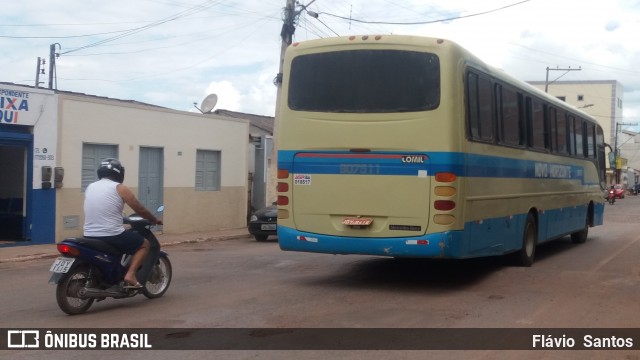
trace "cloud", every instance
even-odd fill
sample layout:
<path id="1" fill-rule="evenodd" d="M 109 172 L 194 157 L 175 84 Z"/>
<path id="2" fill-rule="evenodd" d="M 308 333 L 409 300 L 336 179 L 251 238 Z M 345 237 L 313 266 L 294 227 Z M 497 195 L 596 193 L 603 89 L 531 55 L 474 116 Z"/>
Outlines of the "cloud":
<path id="1" fill-rule="evenodd" d="M 242 96 L 241 94 L 230 81 L 225 80 L 218 82 L 211 82 L 206 89 L 203 98 L 210 94 L 216 94 L 218 98 L 218 101 L 215 109 L 222 109 L 234 111 L 241 111 L 242 109 L 241 104 Z"/>
<path id="2" fill-rule="evenodd" d="M 278 70 L 283 1 L 241 0 L 176 2 L 160 0 L 129 0 L 58 2 L 43 0 L 7 2 L 0 14 L 0 45 L 4 50 L 0 65 L 5 70 L 0 81 L 34 85 L 36 57 L 48 58 L 50 44 L 59 43 L 63 53 L 57 61 L 57 83 L 59 89 L 110 97 L 136 100 L 182 110 L 190 110 L 211 91 L 219 95 L 219 108 L 264 115 L 274 115 L 276 90 L 272 80 Z M 515 4 L 519 0 L 431 0 L 408 0 L 404 2 L 384 0 L 318 0 L 308 8 L 321 14 L 316 20 L 302 11 L 298 22 L 294 40 L 301 41 L 338 35 L 367 34 L 409 34 L 444 38 L 457 42 L 485 61 L 523 80 L 544 80 L 546 66 L 581 66 L 582 70 L 566 75 L 565 80 L 619 80 L 625 88 L 625 116 L 640 113 L 640 71 L 635 70 L 640 56 L 640 42 L 635 40 L 640 32 L 638 2 L 629 0 L 533 0 L 483 15 L 425 25 L 389 25 L 357 22 L 353 19 L 383 22 L 418 22 L 470 15 Z M 95 46 L 91 45 L 121 35 L 127 36 Z M 327 14 L 339 15 L 347 19 L 334 17 Z M 74 51 L 88 45 L 86 49 Z"/>
<path id="3" fill-rule="evenodd" d="M 607 23 L 605 26 L 605 30 L 609 32 L 612 32 L 619 28 L 620 25 L 618 21 L 612 20 L 608 22 Z"/>

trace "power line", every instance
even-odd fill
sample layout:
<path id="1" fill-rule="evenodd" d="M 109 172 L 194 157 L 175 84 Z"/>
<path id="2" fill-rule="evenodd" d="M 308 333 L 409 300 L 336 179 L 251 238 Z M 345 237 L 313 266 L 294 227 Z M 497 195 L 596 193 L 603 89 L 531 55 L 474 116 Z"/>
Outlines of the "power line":
<path id="1" fill-rule="evenodd" d="M 502 10 L 522 4 L 527 2 L 531 0 L 524 0 L 517 3 L 512 4 L 495 9 L 473 14 L 453 17 L 443 19 L 426 21 L 414 22 L 398 22 L 376 21 L 369 21 L 357 19 L 352 18 L 333 14 L 324 12 L 318 13 L 316 14 L 322 14 L 338 18 L 355 22 L 370 24 L 400 25 L 420 25 L 436 23 L 449 21 L 477 16 L 484 15 Z"/>
<path id="2" fill-rule="evenodd" d="M 4 35 L 0 35 L 0 38 L 21 39 L 67 39 L 74 38 L 89 37 L 103 35 L 107 35 L 117 33 L 122 33 L 130 30 L 119 30 L 121 31 L 116 31 L 100 33 L 87 34 L 79 35 L 57 36 L 16 36 Z"/>
<path id="3" fill-rule="evenodd" d="M 123 34 L 118 35 L 99 41 L 67 51 L 60 54 L 65 54 L 86 49 L 92 47 L 99 46 L 137 33 L 178 19 L 184 17 L 203 11 L 211 7 L 218 2 L 213 0 L 209 0 L 183 11 L 160 20 L 154 22 L 150 24 L 125 31 Z"/>

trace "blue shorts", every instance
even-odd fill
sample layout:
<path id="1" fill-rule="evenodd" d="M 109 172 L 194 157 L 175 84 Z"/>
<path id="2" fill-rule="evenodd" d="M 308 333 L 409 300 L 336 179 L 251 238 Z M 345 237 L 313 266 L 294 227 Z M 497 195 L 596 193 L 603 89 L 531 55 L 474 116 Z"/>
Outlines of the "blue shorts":
<path id="1" fill-rule="evenodd" d="M 92 238 L 102 240 L 114 247 L 123 253 L 132 254 L 136 252 L 143 244 L 144 240 L 144 237 L 138 233 L 130 229 L 127 229 L 122 233 L 118 235 L 101 237 L 89 237 Z"/>

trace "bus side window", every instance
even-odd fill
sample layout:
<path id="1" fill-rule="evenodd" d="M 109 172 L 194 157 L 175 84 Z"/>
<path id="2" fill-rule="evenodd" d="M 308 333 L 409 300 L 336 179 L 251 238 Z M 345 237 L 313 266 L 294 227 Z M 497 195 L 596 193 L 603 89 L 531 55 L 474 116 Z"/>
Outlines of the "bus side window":
<path id="1" fill-rule="evenodd" d="M 550 142 L 549 146 L 551 151 L 556 153 L 558 152 L 557 133 L 557 109 L 550 107 L 548 110 L 548 116 L 549 130 L 550 128 L 549 134 Z"/>
<path id="2" fill-rule="evenodd" d="M 586 150 L 586 156 L 591 159 L 595 158 L 595 154 L 596 152 L 595 147 L 595 143 L 594 124 L 589 123 L 585 121 L 586 133 L 586 140 L 585 144 Z"/>
<path id="3" fill-rule="evenodd" d="M 604 189 L 606 186 L 606 170 L 607 164 L 605 156 L 605 146 L 603 130 L 601 126 L 596 126 L 596 137 L 595 135 L 596 143 L 596 151 L 597 163 L 599 168 L 600 182 L 602 188 Z"/>
<path id="4" fill-rule="evenodd" d="M 563 110 L 557 110 L 556 126 L 557 140 L 557 152 L 561 154 L 568 154 L 568 147 L 567 124 L 566 115 Z"/>
<path id="5" fill-rule="evenodd" d="M 469 134 L 471 139 L 492 142 L 494 138 L 494 117 L 492 111 L 492 96 L 491 81 L 487 78 L 468 71 L 467 80 L 467 94 L 468 114 Z"/>
<path id="6" fill-rule="evenodd" d="M 498 119 L 498 123 L 500 127 L 500 138 L 501 142 L 507 145 L 516 146 L 523 144 L 523 134 L 520 116 L 518 96 L 517 92 L 509 88 L 500 85 L 496 85 L 496 94 Z"/>
<path id="7" fill-rule="evenodd" d="M 529 146 L 535 150 L 544 151 L 548 148 L 546 137 L 547 135 L 547 127 L 545 122 L 544 107 L 541 102 L 527 97 L 527 113 L 528 115 L 527 119 L 529 123 Z"/>
<path id="8" fill-rule="evenodd" d="M 475 73 L 468 72 L 467 77 L 467 101 L 468 111 L 467 111 L 469 131 L 469 136 L 473 139 L 480 139 L 480 134 L 479 120 L 480 118 L 479 114 L 478 99 L 478 77 Z"/>
<path id="9" fill-rule="evenodd" d="M 584 148 L 584 124 L 583 120 L 579 118 L 575 118 L 575 142 L 576 156 L 581 157 L 585 157 Z"/>
<path id="10" fill-rule="evenodd" d="M 576 155 L 576 148 L 575 127 L 575 120 L 574 116 L 570 115 L 567 115 L 567 124 L 569 128 L 568 130 L 569 144 L 569 154 L 574 155 Z"/>

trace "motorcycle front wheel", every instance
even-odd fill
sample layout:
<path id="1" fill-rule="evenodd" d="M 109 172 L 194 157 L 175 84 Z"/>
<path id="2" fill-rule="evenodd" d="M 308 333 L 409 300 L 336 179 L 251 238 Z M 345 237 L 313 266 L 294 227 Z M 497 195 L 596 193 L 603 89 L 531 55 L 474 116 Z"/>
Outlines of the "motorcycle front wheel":
<path id="1" fill-rule="evenodd" d="M 158 261 L 151 271 L 144 287 L 141 292 L 145 296 L 150 299 L 161 297 L 167 290 L 170 284 L 172 277 L 172 267 L 168 257 L 164 256 L 158 259 Z"/>
<path id="2" fill-rule="evenodd" d="M 62 311 L 70 315 L 75 315 L 84 313 L 90 308 L 94 301 L 94 298 L 83 298 L 80 294 L 81 289 L 91 286 L 92 279 L 90 279 L 88 268 L 82 266 L 72 269 L 61 278 L 57 285 L 56 292 L 56 298 L 58 305 Z"/>

